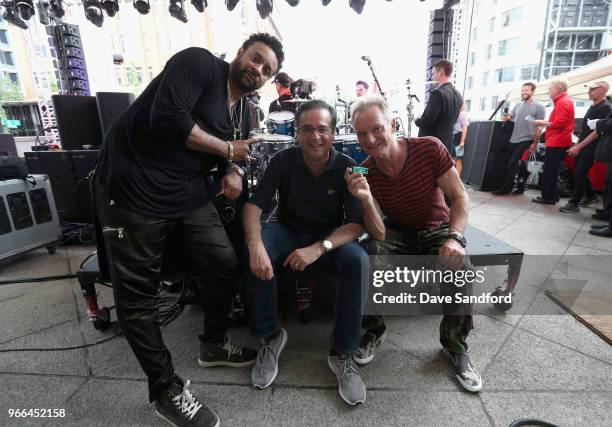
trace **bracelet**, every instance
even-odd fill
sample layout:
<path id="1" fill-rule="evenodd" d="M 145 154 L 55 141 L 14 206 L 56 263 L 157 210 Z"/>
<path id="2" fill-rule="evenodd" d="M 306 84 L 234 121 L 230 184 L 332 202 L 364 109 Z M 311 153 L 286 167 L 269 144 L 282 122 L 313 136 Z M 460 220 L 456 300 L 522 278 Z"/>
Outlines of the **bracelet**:
<path id="1" fill-rule="evenodd" d="M 226 142 L 228 146 L 228 162 L 232 162 L 234 155 L 234 149 L 233 145 L 230 141 L 226 141 Z"/>

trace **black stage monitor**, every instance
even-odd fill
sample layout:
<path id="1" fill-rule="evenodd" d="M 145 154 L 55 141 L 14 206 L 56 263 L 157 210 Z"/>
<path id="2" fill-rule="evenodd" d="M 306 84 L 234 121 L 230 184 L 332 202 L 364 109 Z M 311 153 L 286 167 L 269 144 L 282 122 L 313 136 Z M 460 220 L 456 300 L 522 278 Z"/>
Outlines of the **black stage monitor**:
<path id="1" fill-rule="evenodd" d="M 96 98 L 102 132 L 105 134 L 110 126 L 131 104 L 134 100 L 134 96 L 132 93 L 120 92 L 96 92 Z"/>
<path id="2" fill-rule="evenodd" d="M 95 96 L 52 95 L 52 99 L 61 145 L 64 150 L 81 149 L 85 146 L 99 147 L 102 142 L 102 134 L 96 100 Z"/>
<path id="3" fill-rule="evenodd" d="M 18 156 L 15 140 L 13 134 L 0 134 L 0 156 Z"/>

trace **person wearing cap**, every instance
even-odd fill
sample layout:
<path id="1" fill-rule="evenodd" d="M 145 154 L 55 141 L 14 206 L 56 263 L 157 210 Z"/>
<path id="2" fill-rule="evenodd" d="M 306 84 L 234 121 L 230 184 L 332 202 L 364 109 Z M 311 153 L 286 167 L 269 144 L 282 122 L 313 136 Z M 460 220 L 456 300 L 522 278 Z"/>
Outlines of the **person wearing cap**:
<path id="1" fill-rule="evenodd" d="M 568 150 L 568 155 L 576 158 L 574 177 L 574 194 L 567 204 L 561 207 L 559 211 L 567 213 L 579 211 L 579 206 L 588 206 L 596 202 L 598 198 L 594 191 L 587 175 L 589 170 L 594 165 L 594 155 L 599 137 L 586 139 L 594 131 L 589 128 L 588 121 L 607 118 L 612 112 L 612 108 L 606 99 L 606 95 L 609 89 L 608 83 L 604 81 L 598 81 L 589 85 L 588 94 L 592 104 L 587 111 L 584 117 L 579 138 L 579 143 L 575 145 Z"/>
<path id="2" fill-rule="evenodd" d="M 294 112 L 295 108 L 290 104 L 286 102 L 292 99 L 292 95 L 290 87 L 292 80 L 287 73 L 283 72 L 278 73 L 273 81 L 274 84 L 279 97 L 275 100 L 269 105 L 269 113 L 280 111 L 289 111 Z"/>

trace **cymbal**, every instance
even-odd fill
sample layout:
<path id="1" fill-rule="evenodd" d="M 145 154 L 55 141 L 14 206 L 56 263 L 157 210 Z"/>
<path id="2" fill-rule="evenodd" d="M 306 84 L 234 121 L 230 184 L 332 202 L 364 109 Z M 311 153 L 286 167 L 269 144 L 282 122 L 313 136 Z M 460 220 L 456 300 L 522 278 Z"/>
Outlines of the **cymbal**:
<path id="1" fill-rule="evenodd" d="M 294 99 L 283 101 L 281 102 L 296 103 L 304 103 L 310 101 L 306 99 L 301 99 L 297 98 L 299 99 Z"/>

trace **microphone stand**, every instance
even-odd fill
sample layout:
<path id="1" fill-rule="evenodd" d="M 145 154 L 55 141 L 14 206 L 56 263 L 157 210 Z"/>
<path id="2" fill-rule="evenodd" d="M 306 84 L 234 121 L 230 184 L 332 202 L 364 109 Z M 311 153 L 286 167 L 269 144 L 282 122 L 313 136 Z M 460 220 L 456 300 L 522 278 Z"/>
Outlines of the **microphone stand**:
<path id="1" fill-rule="evenodd" d="M 503 100 L 499 102 L 498 106 L 496 108 L 489 118 L 488 120 L 493 120 L 493 119 L 502 106 L 506 103 L 507 103 L 508 97 L 509 99 L 510 92 L 508 92 Z"/>
<path id="2" fill-rule="evenodd" d="M 407 78 L 406 82 L 406 86 L 408 98 L 408 103 L 406 107 L 407 111 L 407 117 L 408 121 L 406 137 L 411 138 L 411 131 L 412 123 L 414 120 L 414 112 L 413 99 L 420 103 L 420 101 L 417 95 L 411 93 L 411 80 Z"/>
<path id="3" fill-rule="evenodd" d="M 371 71 L 372 75 L 379 90 L 384 99 L 387 100 L 385 95 L 378 80 L 373 67 L 372 65 L 372 61 L 368 59 L 366 59 L 366 61 Z"/>

